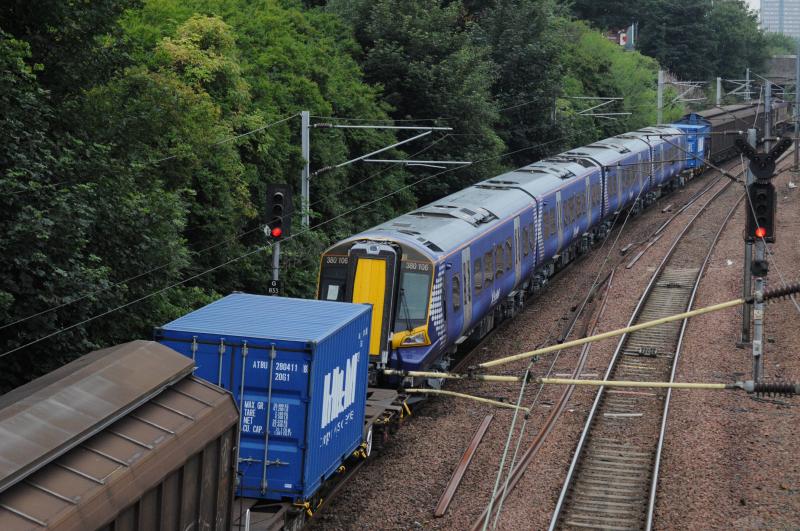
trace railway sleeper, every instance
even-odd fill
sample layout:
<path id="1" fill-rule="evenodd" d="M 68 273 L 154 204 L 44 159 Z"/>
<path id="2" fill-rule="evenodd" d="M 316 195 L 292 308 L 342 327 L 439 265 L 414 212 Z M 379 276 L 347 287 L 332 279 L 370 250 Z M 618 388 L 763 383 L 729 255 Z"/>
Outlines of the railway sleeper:
<path id="1" fill-rule="evenodd" d="M 638 496 L 624 495 L 606 492 L 602 492 L 584 487 L 585 488 L 577 488 L 573 491 L 571 499 L 575 499 L 579 496 L 586 499 L 595 499 L 609 501 L 613 501 L 621 503 L 640 503 L 645 500 L 645 496 Z"/>
<path id="2" fill-rule="evenodd" d="M 628 476 L 636 475 L 646 479 L 647 472 L 651 469 L 651 465 L 641 464 L 620 464 L 612 465 L 611 463 L 603 462 L 593 462 L 589 461 L 584 466 L 584 470 L 588 472 L 605 472 L 613 474 L 619 474 L 623 476 L 620 479 L 628 480 Z"/>
<path id="3" fill-rule="evenodd" d="M 637 526 L 628 527 L 612 526 L 602 526 L 598 527 L 597 525 L 568 521 L 567 524 L 573 527 L 577 527 L 593 529 L 602 529 L 608 531 L 630 531 L 637 530 L 641 527 Z"/>
<path id="4" fill-rule="evenodd" d="M 600 506 L 605 506 L 621 508 L 635 508 L 641 514 L 641 507 L 638 501 L 611 501 L 603 499 L 582 498 L 580 499 L 575 499 L 571 500 L 573 504 L 571 507 L 575 509 L 579 509 L 583 506 L 589 507 Z"/>
<path id="5" fill-rule="evenodd" d="M 595 451 L 588 453 L 587 457 L 594 460 L 625 463 L 625 462 L 638 463 L 643 463 L 652 464 L 652 456 L 647 455 L 643 456 L 614 455 Z"/>
<path id="6" fill-rule="evenodd" d="M 567 525 L 581 527 L 598 528 L 606 530 L 621 531 L 636 530 L 640 529 L 640 524 L 641 518 L 627 518 L 623 519 L 615 518 L 607 518 L 591 516 L 570 515 L 569 520 L 565 521 Z"/>
<path id="7" fill-rule="evenodd" d="M 621 506 L 608 505 L 599 503 L 595 505 L 573 502 L 573 504 L 570 508 L 572 514 L 582 513 L 587 515 L 602 514 L 607 514 L 626 515 L 632 518 L 640 518 L 642 511 L 640 507 L 625 506 Z"/>

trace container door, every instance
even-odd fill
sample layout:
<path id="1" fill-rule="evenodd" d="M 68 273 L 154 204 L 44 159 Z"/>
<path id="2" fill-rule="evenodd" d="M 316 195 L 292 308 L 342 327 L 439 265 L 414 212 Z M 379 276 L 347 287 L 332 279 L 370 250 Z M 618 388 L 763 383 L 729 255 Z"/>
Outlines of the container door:
<path id="1" fill-rule="evenodd" d="M 366 242 L 354 245 L 350 250 L 349 286 L 351 286 L 349 301 L 355 303 L 366 303 L 372 305 L 372 316 L 369 349 L 370 356 L 379 357 L 377 361 L 384 364 L 388 359 L 388 347 L 390 328 L 394 317 L 397 285 L 401 252 L 399 248 L 391 244 Z"/>
<path id="2" fill-rule="evenodd" d="M 463 323 L 461 333 L 462 336 L 468 332 L 472 319 L 472 294 L 473 284 L 471 266 L 471 258 L 470 247 L 465 247 L 461 253 L 461 261 L 462 279 Z"/>

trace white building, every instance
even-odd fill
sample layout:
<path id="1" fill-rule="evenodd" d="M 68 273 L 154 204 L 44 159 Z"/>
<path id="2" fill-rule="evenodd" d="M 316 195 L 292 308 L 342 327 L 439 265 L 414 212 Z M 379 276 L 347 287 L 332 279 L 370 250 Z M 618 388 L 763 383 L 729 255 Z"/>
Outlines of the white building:
<path id="1" fill-rule="evenodd" d="M 760 14 L 761 26 L 765 31 L 777 33 L 781 33 L 794 38 L 800 38 L 800 0 L 760 0 Z"/>

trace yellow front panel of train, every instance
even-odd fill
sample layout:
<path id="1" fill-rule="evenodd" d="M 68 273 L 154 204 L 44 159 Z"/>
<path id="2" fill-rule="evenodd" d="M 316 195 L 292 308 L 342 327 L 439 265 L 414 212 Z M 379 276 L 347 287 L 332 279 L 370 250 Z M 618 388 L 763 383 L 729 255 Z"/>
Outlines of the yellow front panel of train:
<path id="1" fill-rule="evenodd" d="M 367 303 L 372 304 L 372 321 L 369 351 L 371 355 L 380 355 L 385 292 L 386 274 L 387 264 L 385 260 L 359 258 L 354 281 L 352 303 Z"/>

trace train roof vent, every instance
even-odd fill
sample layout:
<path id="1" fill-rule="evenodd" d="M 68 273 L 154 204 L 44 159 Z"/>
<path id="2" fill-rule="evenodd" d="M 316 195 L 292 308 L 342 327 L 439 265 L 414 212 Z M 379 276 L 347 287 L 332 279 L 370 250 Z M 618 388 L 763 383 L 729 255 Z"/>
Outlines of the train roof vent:
<path id="1" fill-rule="evenodd" d="M 413 226 L 409 223 L 396 222 L 392 224 L 392 226 L 399 227 L 409 227 Z"/>
<path id="2" fill-rule="evenodd" d="M 528 167 L 524 167 L 514 171 L 531 173 L 540 174 L 548 174 L 548 172 L 540 169 L 537 169 Z"/>
<path id="3" fill-rule="evenodd" d="M 582 167 L 589 168 L 594 168 L 598 166 L 595 163 L 588 159 L 583 157 L 577 156 L 572 155 L 582 155 L 578 153 L 569 153 L 568 156 L 564 156 L 563 159 L 564 160 L 581 165 Z"/>
<path id="4" fill-rule="evenodd" d="M 490 179 L 492 180 L 487 181 L 488 183 L 501 185 L 512 186 L 517 185 L 520 183 L 516 181 L 501 180 L 499 179 Z"/>
<path id="5" fill-rule="evenodd" d="M 475 220 L 473 215 L 469 215 L 463 212 L 463 209 L 458 209 L 447 207 L 441 207 L 437 205 L 432 205 L 417 210 L 410 214 L 422 218 L 453 218 L 460 219 L 475 226 L 477 225 L 477 221 Z"/>
<path id="6" fill-rule="evenodd" d="M 398 230 L 398 232 L 413 236 L 419 235 L 420 233 L 415 231 L 407 230 Z"/>
<path id="7" fill-rule="evenodd" d="M 435 244 L 429 241 L 428 240 L 425 244 L 426 246 L 436 252 L 443 252 L 443 249 L 438 246 Z"/>

